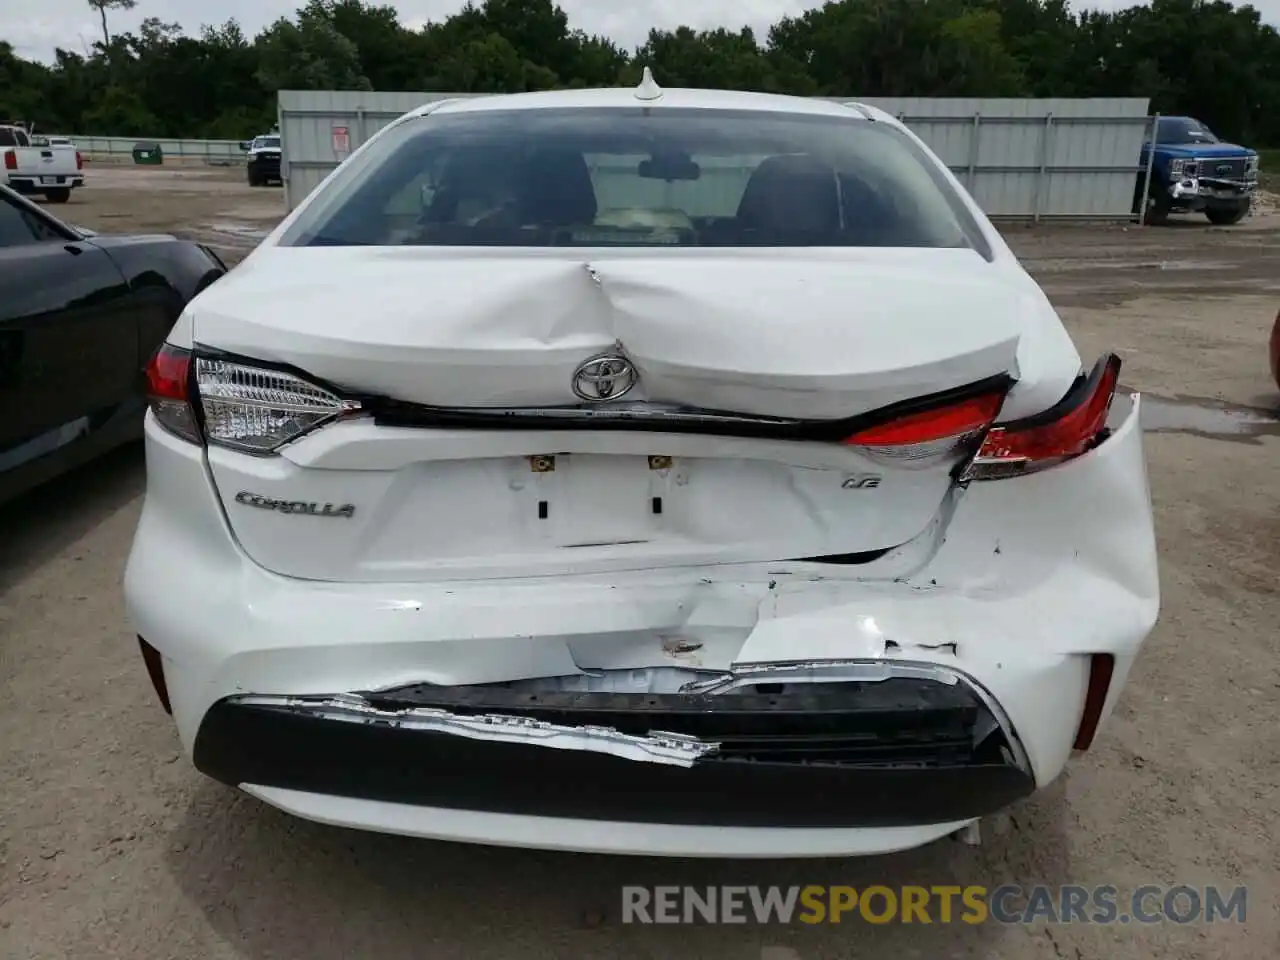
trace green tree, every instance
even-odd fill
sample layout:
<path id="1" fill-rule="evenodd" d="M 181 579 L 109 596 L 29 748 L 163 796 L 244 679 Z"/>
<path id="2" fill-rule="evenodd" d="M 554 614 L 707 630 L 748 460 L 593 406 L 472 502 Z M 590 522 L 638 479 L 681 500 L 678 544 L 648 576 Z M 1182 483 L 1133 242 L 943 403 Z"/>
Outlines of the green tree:
<path id="1" fill-rule="evenodd" d="M 841 0 L 795 18 L 784 18 L 770 33 L 770 48 L 803 65 L 822 94 L 832 95 L 885 96 L 1019 96 L 1026 91 L 1021 66 L 1002 41 L 1000 12 L 961 0 Z"/>
<path id="2" fill-rule="evenodd" d="M 7 42 L 0 40 L 0 118 L 25 120 L 40 118 L 42 113 L 47 113 L 49 91 L 54 82 L 53 72 L 43 65 L 27 61 L 15 54 L 13 46 Z"/>
<path id="3" fill-rule="evenodd" d="M 126 88 L 112 85 L 107 88 L 84 114 L 82 120 L 83 130 L 77 131 L 91 134 L 132 136 L 137 137 L 162 135 L 160 120 L 147 107 L 136 93 Z"/>
<path id="4" fill-rule="evenodd" d="M 299 11 L 296 22 L 283 18 L 276 21 L 257 41 L 260 58 L 258 78 L 266 90 L 273 92 L 283 89 L 314 89 L 371 90 L 372 85 L 361 69 L 359 50 L 354 42 L 336 29 L 330 19 L 312 8 Z"/>
<path id="5" fill-rule="evenodd" d="M 647 64 L 663 86 L 719 87 L 826 96 L 933 96 L 1148 97 L 1159 112 L 1196 115 L 1226 138 L 1280 145 L 1280 34 L 1252 7 L 1219 0 L 1158 0 L 1110 11 L 1069 7 L 1069 0 L 834 0 L 774 24 L 762 39 L 749 30 L 654 29 L 634 52 L 575 28 L 555 0 L 469 0 L 456 14 L 416 30 L 407 28 L 387 0 L 312 0 L 251 38 L 233 21 L 187 36 L 173 24 L 149 17 L 135 32 L 110 33 L 107 12 L 134 9 L 137 0 L 86 0 L 102 19 L 102 40 L 85 54 L 58 49 L 51 65 L 26 61 L 0 40 L 0 112 L 70 132 L 242 138 L 256 133 L 276 115 L 275 94 L 281 88 L 423 90 L 487 93 L 636 83 Z"/>
<path id="6" fill-rule="evenodd" d="M 111 44 L 111 39 L 108 28 L 107 10 L 130 10 L 135 8 L 138 0 L 87 0 L 88 5 L 100 14 L 103 36 L 103 47 L 108 48 Z"/>
<path id="7" fill-rule="evenodd" d="M 698 87 L 723 87 L 770 92 L 783 92 L 765 52 L 758 44 L 750 27 L 737 32 L 721 29 L 697 33 L 686 26 L 672 31 L 651 30 L 647 42 L 636 52 L 630 78 L 638 81 L 642 65 L 649 65 L 660 83 L 669 86 Z"/>

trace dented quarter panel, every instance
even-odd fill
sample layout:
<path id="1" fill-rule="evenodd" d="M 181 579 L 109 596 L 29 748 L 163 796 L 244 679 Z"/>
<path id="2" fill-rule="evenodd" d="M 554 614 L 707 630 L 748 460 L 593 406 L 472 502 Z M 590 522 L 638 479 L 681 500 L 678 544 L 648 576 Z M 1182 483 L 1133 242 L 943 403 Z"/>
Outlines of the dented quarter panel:
<path id="1" fill-rule="evenodd" d="M 1003 704 L 1025 741 L 1038 776 L 1047 776 L 1065 763 L 1076 728 L 1045 726 L 1046 718 L 1078 716 L 1083 705 L 1089 653 L 1113 653 L 1117 664 L 1103 719 L 1111 713 L 1137 652 L 1157 620 L 1159 604 L 1156 546 L 1136 398 L 1117 397 L 1114 406 L 1115 433 L 1100 448 L 1070 463 L 1028 477 L 972 484 L 958 494 L 954 515 L 937 553 L 918 572 L 898 583 L 850 587 L 840 584 L 787 583 L 765 602 L 765 615 L 781 610 L 786 622 L 826 625 L 813 631 L 786 631 L 783 620 L 763 620 L 739 653 L 740 661 L 757 663 L 808 655 L 811 635 L 825 652 L 838 645 L 838 624 L 843 621 L 852 635 L 850 645 L 864 651 L 880 646 L 884 656 L 953 666 L 977 678 Z"/>

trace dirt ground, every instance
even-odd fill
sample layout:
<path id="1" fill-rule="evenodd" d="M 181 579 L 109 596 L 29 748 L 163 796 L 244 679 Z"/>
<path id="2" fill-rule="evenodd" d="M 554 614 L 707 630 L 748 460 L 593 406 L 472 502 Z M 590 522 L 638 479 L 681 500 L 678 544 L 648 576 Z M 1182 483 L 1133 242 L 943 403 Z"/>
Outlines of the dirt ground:
<path id="1" fill-rule="evenodd" d="M 1124 356 L 1126 384 L 1147 394 L 1147 449 L 1162 557 L 1163 611 L 1115 715 L 1095 748 L 1049 791 L 988 824 L 980 847 L 945 841 L 911 853 L 867 860 L 708 862 L 581 856 L 460 846 L 354 833 L 295 820 L 200 777 L 179 755 L 176 735 L 152 698 L 122 606 L 119 581 L 145 487 L 140 452 L 127 449 L 0 511 L 0 958 L 225 958 L 307 960 L 442 958 L 853 958 L 1120 960 L 1127 958 L 1274 958 L 1280 955 L 1280 737 L 1276 706 L 1280 691 L 1280 425 L 1274 417 L 1280 402 L 1266 369 L 1265 340 L 1280 301 L 1280 217 L 1267 214 L 1223 230 L 1195 221 L 1156 230 L 1128 226 L 1010 227 L 1006 235 L 1059 307 L 1085 355 L 1113 348 Z M 622 884 L 745 884 L 1111 884 L 1128 891 L 1142 884 L 1248 886 L 1247 922 L 1215 925 L 904 925 L 639 927 L 619 923 Z M 247 188 L 237 171 L 99 168 L 59 215 L 101 230 L 166 230 L 214 242 L 232 260 L 251 247 L 282 211 L 281 190 Z"/>

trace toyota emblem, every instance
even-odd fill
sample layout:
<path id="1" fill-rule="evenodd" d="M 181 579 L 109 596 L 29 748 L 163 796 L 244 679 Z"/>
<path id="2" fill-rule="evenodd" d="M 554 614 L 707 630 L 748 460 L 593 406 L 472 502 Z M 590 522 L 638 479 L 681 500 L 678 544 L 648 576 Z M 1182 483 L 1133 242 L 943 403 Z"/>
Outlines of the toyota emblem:
<path id="1" fill-rule="evenodd" d="M 633 363 L 625 357 L 613 353 L 590 358 L 579 365 L 575 371 L 571 385 L 576 396 L 585 401 L 594 403 L 619 399 L 628 393 L 638 381 L 638 373 Z"/>

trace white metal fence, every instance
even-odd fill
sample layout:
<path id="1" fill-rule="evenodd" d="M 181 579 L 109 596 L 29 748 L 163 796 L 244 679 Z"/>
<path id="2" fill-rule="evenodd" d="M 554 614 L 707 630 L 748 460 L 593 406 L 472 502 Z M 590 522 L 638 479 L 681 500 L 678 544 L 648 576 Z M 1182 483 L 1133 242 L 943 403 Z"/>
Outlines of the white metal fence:
<path id="1" fill-rule="evenodd" d="M 244 154 L 239 147 L 239 141 L 184 139 L 67 135 L 76 145 L 80 152 L 91 159 L 124 160 L 131 158 L 134 148 L 141 144 L 157 144 L 165 158 L 174 158 L 199 160 L 218 165 L 230 165 L 244 162 Z"/>
<path id="2" fill-rule="evenodd" d="M 980 205 L 992 217 L 1024 219 L 1127 219 L 1131 212 L 1141 150 L 1149 122 L 1146 98 L 1085 99 L 865 98 L 860 101 L 899 116 L 949 165 Z M 476 95 L 422 92 L 280 91 L 278 120 L 283 149 L 282 172 L 286 188 L 286 208 L 291 210 L 351 152 L 385 125 L 420 105 L 435 100 Z"/>
<path id="3" fill-rule="evenodd" d="M 1147 98 L 1088 99 L 993 99 L 863 98 L 863 102 L 899 116 L 949 165 L 984 210 L 993 217 L 1027 219 L 1124 219 L 1130 216 L 1141 148 L 1150 125 Z M 282 167 L 287 209 L 291 210 L 353 150 L 387 124 L 420 105 L 434 100 L 477 95 L 421 92 L 280 91 L 278 109 L 283 151 Z M 127 160 L 139 143 L 158 143 L 165 157 L 227 166 L 245 162 L 238 141 L 87 136 L 71 137 L 90 159 Z"/>
<path id="4" fill-rule="evenodd" d="M 861 101 L 895 115 L 924 140 L 953 171 L 989 216 L 1018 219 L 1129 219 L 1136 179 L 1140 171 L 1141 149 L 1149 129 L 1148 98 L 1049 99 L 872 99 Z"/>

